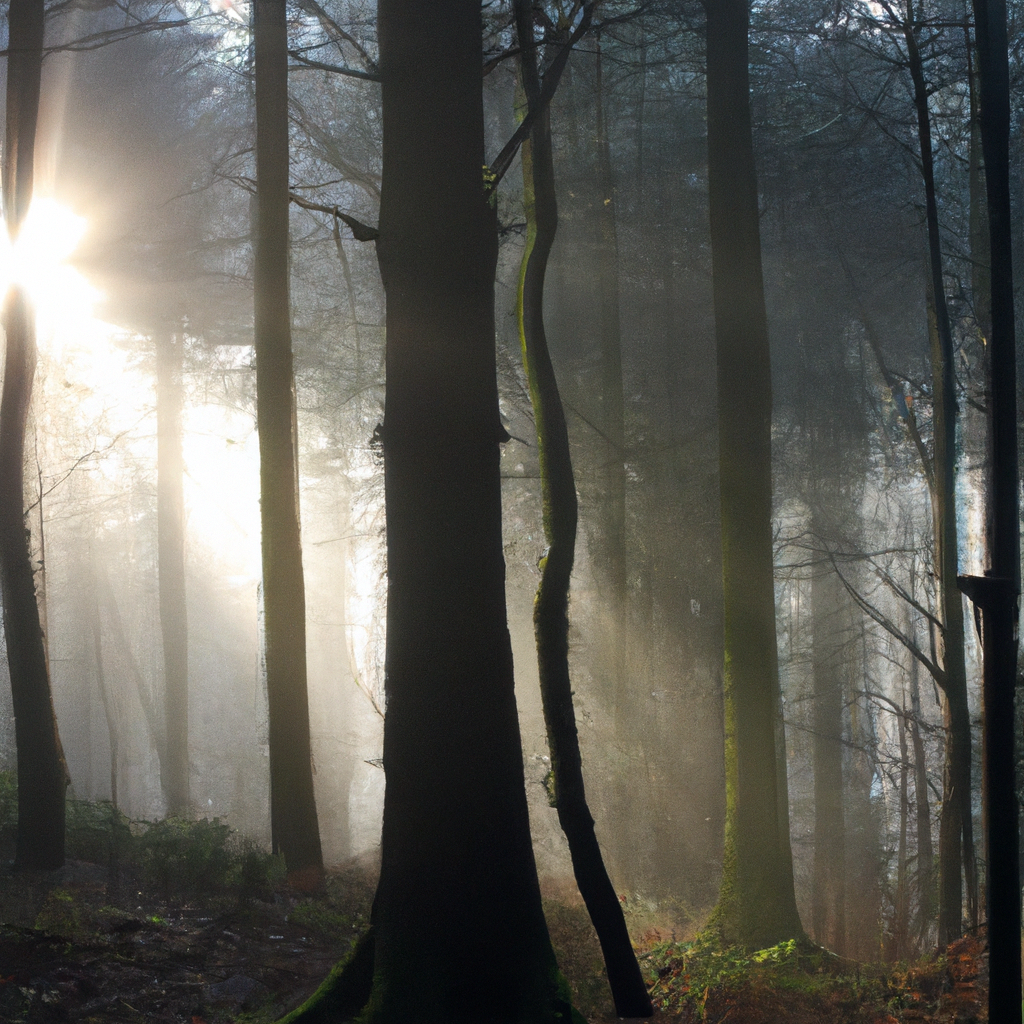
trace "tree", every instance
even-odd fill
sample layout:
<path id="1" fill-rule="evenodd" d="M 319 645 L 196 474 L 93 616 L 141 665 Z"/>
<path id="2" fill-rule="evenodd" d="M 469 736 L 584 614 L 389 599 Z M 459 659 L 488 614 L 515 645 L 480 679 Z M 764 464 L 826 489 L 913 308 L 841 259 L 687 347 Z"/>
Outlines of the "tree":
<path id="1" fill-rule="evenodd" d="M 383 171 L 377 252 L 387 300 L 387 375 L 383 443 L 386 499 L 388 607 L 383 761 L 386 777 L 380 872 L 370 937 L 292 1020 L 341 1020 L 363 1011 L 365 1021 L 429 1024 L 478 1021 L 537 1023 L 568 1019 L 571 1012 L 558 974 L 543 915 L 528 819 L 505 601 L 498 444 L 507 439 L 498 412 L 494 337 L 494 277 L 497 255 L 497 223 L 483 174 L 482 18 L 478 0 L 442 0 L 429 6 L 382 0 L 378 12 L 383 109 Z"/>
<path id="2" fill-rule="evenodd" d="M 255 11 L 257 214 L 254 281 L 255 311 L 254 325 L 257 383 L 257 426 L 259 431 L 265 652 L 268 697 L 271 792 L 271 824 L 274 847 L 283 853 L 290 878 L 307 887 L 322 883 L 323 863 L 313 784 L 306 669 L 305 601 L 298 496 L 296 413 L 292 360 L 289 291 L 289 171 L 286 9 L 284 0 L 257 0 Z"/>
<path id="3" fill-rule="evenodd" d="M 157 496 L 159 596 L 165 684 L 165 738 L 163 743 L 162 780 L 170 816 L 187 816 L 189 812 L 188 699 L 188 643 L 185 577 L 183 462 L 181 437 L 183 338 L 164 329 L 157 334 Z"/>
<path id="4" fill-rule="evenodd" d="M 719 898 L 711 923 L 726 940 L 755 948 L 802 935 L 795 899 L 788 829 L 788 809 L 780 798 L 776 740 L 779 688 L 773 581 L 771 446 L 771 377 L 758 222 L 757 190 L 749 98 L 748 41 L 749 10 L 745 0 L 714 0 L 707 4 L 707 105 L 709 202 L 716 343 L 723 568 L 727 814 L 723 876 Z"/>
<path id="5" fill-rule="evenodd" d="M 35 313 L 25 287 L 15 282 L 5 298 L 2 315 L 6 341 L 2 398 L 0 402 L 0 584 L 15 718 L 18 761 L 18 824 L 15 865 L 25 869 L 55 869 L 64 863 L 65 793 L 69 780 L 53 707 L 48 665 L 35 591 L 24 511 L 24 441 L 36 363 Z M 32 199 L 34 176 L 34 152 L 39 105 L 45 15 L 43 0 L 10 0 L 6 120 L 3 172 L 3 204 L 7 231 L 12 245 L 17 241 Z"/>
<path id="6" fill-rule="evenodd" d="M 521 152 L 527 232 L 519 279 L 517 309 L 522 355 L 536 424 L 542 488 L 544 533 L 548 546 L 541 563 L 541 579 L 534 602 L 534 622 L 540 682 L 551 763 L 553 800 L 569 846 L 576 881 L 600 941 L 617 1013 L 622 1017 L 651 1016 L 653 1008 L 634 953 L 616 892 L 607 874 L 586 796 L 570 678 L 568 605 L 578 523 L 578 503 L 565 416 L 548 347 L 542 310 L 547 263 L 557 230 L 558 220 L 549 108 L 538 116 Z M 528 111 L 537 105 L 541 92 L 541 77 L 533 28 L 534 12 L 531 0 L 518 0 L 515 10 L 522 87 Z M 561 46 L 568 46 L 567 27 L 554 37 Z M 590 8 L 571 12 L 589 20 Z"/>
<path id="7" fill-rule="evenodd" d="M 962 579 L 960 584 L 983 613 L 984 795 L 990 971 L 989 1020 L 1021 1020 L 1021 924 L 1018 805 L 1015 787 L 1014 686 L 1017 668 L 1020 567 L 1015 322 L 1014 315 L 1009 161 L 1010 115 L 1006 4 L 1001 0 L 975 0 L 974 7 L 979 60 L 980 125 L 988 191 L 989 265 L 991 334 L 990 383 L 992 451 L 991 570 L 987 577 Z"/>

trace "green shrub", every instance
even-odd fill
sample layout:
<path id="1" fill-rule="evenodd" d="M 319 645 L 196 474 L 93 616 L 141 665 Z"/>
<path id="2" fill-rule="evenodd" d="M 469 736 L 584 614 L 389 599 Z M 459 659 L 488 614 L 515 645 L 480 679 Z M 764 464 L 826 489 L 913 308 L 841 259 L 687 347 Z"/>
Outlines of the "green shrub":
<path id="1" fill-rule="evenodd" d="M 132 839 L 129 819 L 109 801 L 89 801 L 69 799 L 66 806 L 66 854 L 68 858 L 102 864 L 117 863 L 129 856 Z"/>
<path id="2" fill-rule="evenodd" d="M 6 840 L 13 841 L 16 834 L 17 820 L 17 777 L 15 771 L 0 771 L 0 841 Z"/>
<path id="3" fill-rule="evenodd" d="M 80 909 L 73 894 L 63 888 L 55 888 L 48 893 L 36 918 L 35 927 L 40 930 L 67 939 L 75 938 L 82 931 L 82 921 Z"/>

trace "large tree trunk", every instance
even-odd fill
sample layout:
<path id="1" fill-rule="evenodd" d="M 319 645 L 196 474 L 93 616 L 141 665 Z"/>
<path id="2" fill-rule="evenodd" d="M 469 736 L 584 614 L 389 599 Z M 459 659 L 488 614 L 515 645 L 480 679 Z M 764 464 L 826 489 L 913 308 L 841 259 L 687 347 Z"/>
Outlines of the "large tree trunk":
<path id="1" fill-rule="evenodd" d="M 269 725 L 272 839 L 275 849 L 282 851 L 291 880 L 306 887 L 319 885 L 323 876 L 323 863 L 313 784 L 306 669 L 305 601 L 299 514 L 295 400 L 290 327 L 289 282 L 289 166 L 286 11 L 284 0 L 257 0 L 255 9 L 256 145 L 258 215 L 255 245 L 255 340 L 257 383 L 257 416 L 260 456 L 263 593 Z"/>
<path id="2" fill-rule="evenodd" d="M 771 375 L 761 262 L 756 181 L 750 116 L 748 61 L 748 9 L 746 0 L 718 0 L 707 5 L 707 90 L 710 218 L 717 355 L 725 661 L 724 674 L 727 810 L 723 880 L 713 922 L 726 939 L 756 948 L 803 934 L 795 902 L 792 862 L 788 854 L 788 815 L 779 813 L 775 730 L 779 689 L 773 577 L 771 447 Z"/>
<path id="3" fill-rule="evenodd" d="M 533 406 L 539 453 L 545 538 L 548 544 L 533 610 L 540 682 L 558 818 L 569 846 L 576 881 L 601 944 L 616 1011 L 620 1017 L 651 1016 L 653 1008 L 632 947 L 617 894 L 607 874 L 586 797 L 569 670 L 568 607 L 578 521 L 578 504 L 565 417 L 548 348 L 543 316 L 543 301 L 546 270 L 558 223 L 549 111 L 542 111 L 521 151 L 527 236 L 520 272 L 517 307 L 523 362 Z M 534 41 L 531 3 L 516 0 L 516 26 L 521 49 L 520 70 L 528 108 L 538 105 L 541 85 Z"/>
<path id="4" fill-rule="evenodd" d="M 161 781 L 167 800 L 167 813 L 172 816 L 187 817 L 190 808 L 188 738 L 189 695 L 188 690 L 188 645 L 185 572 L 182 428 L 182 391 L 183 337 L 162 331 L 157 337 L 157 499 L 159 602 L 163 649 L 166 740 L 164 744 L 166 771 Z"/>
<path id="5" fill-rule="evenodd" d="M 49 672 L 34 585 L 24 507 L 24 458 L 25 434 L 36 363 L 35 316 L 25 289 L 13 284 L 5 299 L 2 314 L 6 340 L 2 398 L 0 402 L 0 586 L 15 719 L 18 766 L 18 823 L 15 865 L 25 869 L 54 869 L 64 864 L 65 820 L 65 792 L 69 780 L 53 708 Z M 32 197 L 34 147 L 39 104 L 44 23 L 44 0 L 10 0 L 6 122 L 3 174 L 4 216 L 12 245 L 17 239 Z"/>
<path id="6" fill-rule="evenodd" d="M 569 1011 L 555 987 L 556 969 L 542 912 L 529 828 L 505 604 L 498 445 L 505 437 L 498 414 L 495 362 L 493 284 L 497 252 L 496 219 L 483 186 L 482 16 L 478 0 L 442 0 L 430 5 L 384 0 L 378 6 L 384 132 L 379 255 L 387 302 L 387 369 L 384 438 L 388 575 L 388 610 L 384 760 L 386 779 L 380 880 L 374 907 L 374 979 L 366 1019 L 375 1022 L 548 1022 Z"/>

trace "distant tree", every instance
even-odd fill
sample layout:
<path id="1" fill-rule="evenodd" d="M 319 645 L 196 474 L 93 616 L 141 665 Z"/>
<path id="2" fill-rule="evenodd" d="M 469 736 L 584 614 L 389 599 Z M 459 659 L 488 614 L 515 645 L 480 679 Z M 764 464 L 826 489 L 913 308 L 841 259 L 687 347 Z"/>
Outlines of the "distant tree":
<path id="1" fill-rule="evenodd" d="M 258 0 L 255 6 L 256 170 L 257 209 L 254 276 L 257 427 L 259 432 L 265 648 L 268 699 L 271 791 L 271 828 L 274 847 L 283 853 L 290 877 L 310 887 L 322 883 L 323 862 L 313 783 L 306 668 L 305 597 L 298 498 L 297 431 L 291 339 L 289 288 L 289 168 L 286 5 L 283 0 Z"/>
<path id="2" fill-rule="evenodd" d="M 165 329 L 157 333 L 157 497 L 159 598 L 164 667 L 165 721 L 165 738 L 162 744 L 161 781 L 167 800 L 168 815 L 187 816 L 190 808 L 188 737 L 188 631 L 185 582 L 185 524 L 183 482 L 184 469 L 182 449 L 182 375 L 184 338 Z"/>
<path id="3" fill-rule="evenodd" d="M 2 318 L 6 339 L 2 398 L 0 402 L 0 585 L 15 718 L 18 765 L 18 823 L 15 864 L 22 869 L 55 869 L 65 862 L 65 794 L 69 779 L 53 707 L 47 658 L 34 587 L 24 503 L 24 442 L 36 364 L 35 310 L 24 287 L 13 283 L 5 297 Z M 43 0 L 11 0 L 8 17 L 8 50 L 5 146 L 3 152 L 3 204 L 7 232 L 12 244 L 17 241 L 32 199 L 34 180 L 34 152 L 39 106 L 45 18 Z"/>
<path id="4" fill-rule="evenodd" d="M 803 935 L 796 904 L 788 829 L 788 807 L 779 780 L 776 726 L 780 710 L 773 574 L 771 447 L 772 394 L 749 93 L 748 50 L 749 11 L 746 0 L 717 0 L 707 3 L 707 106 L 709 202 L 717 356 L 725 646 L 724 678 L 727 810 L 723 875 L 719 899 L 710 923 L 726 940 L 755 948 Z"/>

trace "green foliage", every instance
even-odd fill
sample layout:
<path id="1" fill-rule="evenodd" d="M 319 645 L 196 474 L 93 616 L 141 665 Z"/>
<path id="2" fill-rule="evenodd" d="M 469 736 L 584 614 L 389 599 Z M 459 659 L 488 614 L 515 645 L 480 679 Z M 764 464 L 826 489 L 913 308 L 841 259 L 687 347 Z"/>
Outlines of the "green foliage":
<path id="1" fill-rule="evenodd" d="M 73 894 L 62 888 L 55 888 L 48 893 L 35 921 L 35 927 L 40 930 L 67 939 L 73 939 L 82 932 L 82 918 L 81 911 Z"/>
<path id="2" fill-rule="evenodd" d="M 193 821 L 177 818 L 169 818 L 145 824 L 136 837 L 135 850 L 145 875 L 168 896 L 173 892 L 213 893 L 222 890 L 227 884 L 231 861 L 227 845 L 232 830 L 218 819 Z"/>
<path id="3" fill-rule="evenodd" d="M 289 922 L 297 924 L 326 939 L 339 942 L 351 938 L 358 925 L 353 918 L 332 905 L 321 900 L 308 899 L 299 902 L 290 911 L 288 917 Z"/>
<path id="4" fill-rule="evenodd" d="M 723 945 L 713 932 L 705 932 L 694 941 L 656 943 L 640 958 L 649 976 L 652 998 L 659 1009 L 692 1020 L 720 1021 L 734 1017 L 756 1024 L 785 1020 L 797 1022 L 843 1021 L 847 1024 L 869 1024 L 886 1017 L 888 999 L 882 970 L 844 960 L 806 940 L 791 940 L 753 952 L 738 946 Z"/>
<path id="5" fill-rule="evenodd" d="M 66 854 L 68 859 L 103 865 L 142 884 L 162 891 L 166 898 L 223 895 L 246 899 L 271 899 L 275 885 L 285 879 L 283 859 L 268 854 L 255 843 L 239 835 L 220 819 L 133 821 L 108 800 L 90 801 L 69 798 L 66 805 Z M 14 842 L 17 826 L 17 773 L 0 771 L 0 843 Z M 53 915 L 60 909 L 57 902 L 44 913 Z"/>
<path id="6" fill-rule="evenodd" d="M 0 771 L 0 842 L 9 841 L 13 842 L 16 834 L 17 816 L 17 777 L 14 771 Z"/>
<path id="7" fill-rule="evenodd" d="M 66 854 L 69 859 L 105 864 L 116 864 L 128 855 L 132 842 L 131 821 L 109 801 L 88 801 L 69 799 L 66 806 Z"/>
<path id="8" fill-rule="evenodd" d="M 647 967 L 656 973 L 651 995 L 659 1007 L 669 1012 L 682 1012 L 687 1009 L 699 1020 L 703 1020 L 708 996 L 712 990 L 747 982 L 760 968 L 771 967 L 776 975 L 785 973 L 784 969 L 798 966 L 800 953 L 796 940 L 789 940 L 752 953 L 738 946 L 723 945 L 709 932 L 692 941 L 659 943 L 645 957 Z"/>

